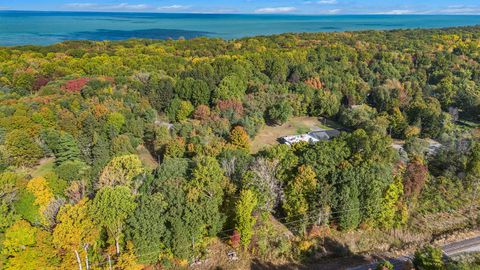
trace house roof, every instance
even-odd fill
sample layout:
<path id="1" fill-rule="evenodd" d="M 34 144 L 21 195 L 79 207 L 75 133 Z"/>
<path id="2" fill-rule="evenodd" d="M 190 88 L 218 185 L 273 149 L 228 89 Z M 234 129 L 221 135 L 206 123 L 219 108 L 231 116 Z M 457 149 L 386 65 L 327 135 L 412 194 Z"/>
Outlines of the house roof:
<path id="1" fill-rule="evenodd" d="M 312 143 L 324 140 L 329 140 L 340 135 L 340 131 L 336 130 L 320 130 L 316 131 L 313 131 L 306 134 L 304 134 L 289 136 L 281 137 L 281 139 L 284 143 L 289 144 L 293 144 L 299 142 L 310 142 Z"/>
<path id="2" fill-rule="evenodd" d="M 288 136 L 282 137 L 283 141 L 286 143 L 291 144 L 301 142 L 316 142 L 319 140 L 315 138 L 308 134 L 302 134 L 300 135 Z"/>
<path id="3" fill-rule="evenodd" d="M 320 140 L 328 140 L 339 136 L 340 135 L 340 131 L 336 130 L 321 130 L 317 131 L 313 131 L 309 133 L 308 134 Z"/>

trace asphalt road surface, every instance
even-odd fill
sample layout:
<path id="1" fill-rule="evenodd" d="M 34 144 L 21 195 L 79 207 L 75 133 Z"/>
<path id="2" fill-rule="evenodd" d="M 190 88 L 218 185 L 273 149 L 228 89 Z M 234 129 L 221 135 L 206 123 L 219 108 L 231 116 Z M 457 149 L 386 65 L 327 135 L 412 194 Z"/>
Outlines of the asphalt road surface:
<path id="1" fill-rule="evenodd" d="M 446 257 L 447 256 L 452 256 L 457 255 L 462 253 L 475 252 L 480 252 L 480 237 L 476 237 L 474 238 L 468 239 L 448 244 L 441 247 Z M 395 269 L 401 269 L 404 263 L 412 260 L 414 256 L 404 256 L 393 259 L 388 260 L 395 266 Z M 371 263 L 373 264 L 359 266 L 350 268 L 346 270 L 364 270 L 375 269 L 378 263 Z"/>

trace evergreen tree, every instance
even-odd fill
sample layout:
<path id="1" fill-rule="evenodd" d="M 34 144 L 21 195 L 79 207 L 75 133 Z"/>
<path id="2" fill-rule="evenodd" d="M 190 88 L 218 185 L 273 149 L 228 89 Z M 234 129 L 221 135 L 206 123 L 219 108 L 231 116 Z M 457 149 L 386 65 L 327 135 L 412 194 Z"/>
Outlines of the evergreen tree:
<path id="1" fill-rule="evenodd" d="M 94 175 L 98 174 L 107 163 L 110 159 L 110 145 L 106 137 L 98 135 L 96 135 L 95 141 L 92 143 L 91 148 L 91 155 L 90 159 L 92 163 L 91 163 Z"/>
<path id="2" fill-rule="evenodd" d="M 61 136 L 57 146 L 54 151 L 55 158 L 55 162 L 58 166 L 59 165 L 67 161 L 74 161 L 79 159 L 80 157 L 80 151 L 76 142 L 72 135 L 68 134 L 69 133 L 65 133 L 61 135 Z"/>
<path id="3" fill-rule="evenodd" d="M 158 262 L 161 254 L 167 252 L 166 240 L 170 238 L 170 232 L 166 226 L 166 211 L 168 204 L 161 193 L 156 193 L 152 195 L 145 195 L 141 196 L 138 202 L 139 206 L 126 222 L 128 224 L 127 231 L 128 239 L 130 239 L 134 245 L 137 254 L 143 257 L 139 257 L 141 262 L 149 264 L 154 264 Z"/>
<path id="4" fill-rule="evenodd" d="M 288 121 L 288 120 L 291 116 L 293 112 L 292 106 L 290 104 L 287 100 L 283 100 L 267 109 L 267 113 L 268 121 L 273 124 L 277 125 L 281 125 Z"/>
<path id="5" fill-rule="evenodd" d="M 337 195 L 337 202 L 336 213 L 338 220 L 339 225 L 342 230 L 352 230 L 357 228 L 360 223 L 361 219 L 361 213 L 362 209 L 359 198 L 360 194 L 358 184 L 357 176 L 352 168 L 345 171 L 340 172 L 340 178 L 336 181 L 341 183 L 338 188 Z"/>
<path id="6" fill-rule="evenodd" d="M 377 163 L 377 164 L 370 165 L 370 164 L 355 168 L 355 172 L 356 176 L 359 181 L 360 203 L 364 209 L 361 210 L 362 216 L 362 222 L 372 226 L 377 222 L 378 216 L 381 211 L 381 207 L 383 200 L 385 191 L 393 181 L 392 177 L 393 173 L 391 167 L 386 164 Z"/>

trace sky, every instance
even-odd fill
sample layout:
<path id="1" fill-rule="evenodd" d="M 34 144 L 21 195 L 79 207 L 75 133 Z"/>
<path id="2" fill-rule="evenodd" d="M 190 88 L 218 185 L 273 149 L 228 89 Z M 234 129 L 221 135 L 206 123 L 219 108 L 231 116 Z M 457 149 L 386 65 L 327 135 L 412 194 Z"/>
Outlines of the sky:
<path id="1" fill-rule="evenodd" d="M 270 1 L 262 0 L 143 0 L 0 0 L 0 10 L 31 10 L 54 11 L 93 11 L 116 12 L 147 12 L 170 13 L 236 13 L 259 14 L 393 14 L 397 15 L 410 14 L 425 14 L 480 15 L 480 0 L 351 0 L 276 0 Z"/>

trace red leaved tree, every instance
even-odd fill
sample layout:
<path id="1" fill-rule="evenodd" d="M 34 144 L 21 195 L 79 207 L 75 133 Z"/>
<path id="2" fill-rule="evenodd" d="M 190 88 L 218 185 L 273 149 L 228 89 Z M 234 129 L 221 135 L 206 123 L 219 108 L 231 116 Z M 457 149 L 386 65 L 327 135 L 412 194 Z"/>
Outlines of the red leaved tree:
<path id="1" fill-rule="evenodd" d="M 68 92 L 80 92 L 81 90 L 90 80 L 89 78 L 80 78 L 78 79 L 70 80 L 66 82 L 62 88 L 64 90 Z"/>
<path id="2" fill-rule="evenodd" d="M 407 166 L 404 178 L 404 195 L 407 197 L 412 197 L 416 196 L 420 193 L 424 186 L 428 176 L 428 168 L 424 163 L 421 158 L 414 158 Z"/>
<path id="3" fill-rule="evenodd" d="M 220 100 L 217 105 L 220 112 L 225 112 L 231 110 L 237 114 L 238 116 L 242 116 L 244 112 L 244 110 L 242 102 L 237 100 Z"/>
<path id="4" fill-rule="evenodd" d="M 230 243 L 233 248 L 235 248 L 239 247 L 241 238 L 240 235 L 240 233 L 236 230 L 235 229 L 230 237 Z"/>

